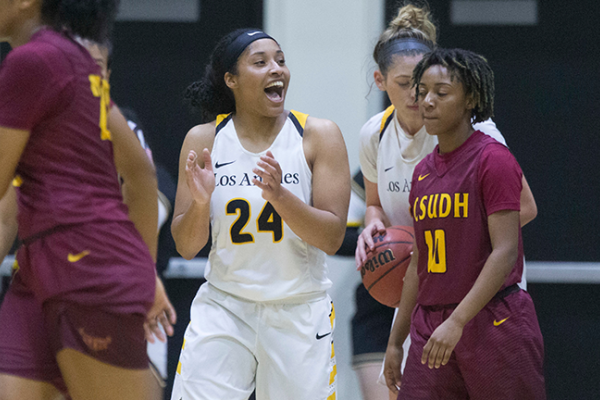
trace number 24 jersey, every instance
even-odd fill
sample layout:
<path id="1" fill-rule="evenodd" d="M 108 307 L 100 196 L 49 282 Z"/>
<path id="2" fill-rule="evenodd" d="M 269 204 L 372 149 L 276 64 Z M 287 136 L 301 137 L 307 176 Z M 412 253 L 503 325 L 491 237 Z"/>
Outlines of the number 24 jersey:
<path id="1" fill-rule="evenodd" d="M 253 171 L 261 156 L 270 150 L 281 166 L 282 172 L 281 185 L 306 203 L 311 205 L 312 191 L 312 173 L 307 163 L 303 148 L 303 133 L 308 115 L 291 110 L 284 125 L 270 147 L 261 153 L 253 153 L 246 150 L 239 141 L 231 115 L 219 115 L 216 122 L 216 134 L 211 155 L 214 169 L 216 186 L 211 198 L 212 247 L 206 273 L 206 280 L 221 290 L 252 301 L 271 301 L 323 294 L 332 285 L 327 276 L 324 252 L 300 239 L 285 223 L 270 203 L 262 198 L 262 190 L 251 182 L 256 177 Z"/>

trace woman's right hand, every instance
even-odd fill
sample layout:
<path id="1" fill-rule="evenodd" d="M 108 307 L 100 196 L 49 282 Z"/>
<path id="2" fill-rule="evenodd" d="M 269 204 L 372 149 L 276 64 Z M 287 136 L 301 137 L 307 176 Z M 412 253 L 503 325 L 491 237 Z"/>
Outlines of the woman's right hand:
<path id="1" fill-rule="evenodd" d="M 403 349 L 402 344 L 398 345 L 393 345 L 388 342 L 384 362 L 384 369 L 383 373 L 387 386 L 391 392 L 397 395 L 400 387 L 402 378 L 401 367 L 403 356 Z"/>
<path id="2" fill-rule="evenodd" d="M 374 250 L 374 245 L 373 236 L 385 234 L 386 231 L 384 223 L 380 220 L 376 219 L 366 226 L 359 236 L 357 241 L 357 245 L 355 253 L 355 258 L 357 270 L 360 270 L 361 266 L 363 265 L 367 258 L 367 251 L 371 251 Z"/>
<path id="3" fill-rule="evenodd" d="M 191 149 L 189 153 L 186 162 L 185 175 L 186 173 L 186 181 L 192 197 L 196 201 L 200 203 L 208 203 L 215 187 L 215 180 L 210 153 L 208 149 L 204 149 L 202 154 L 204 163 L 204 168 L 200 167 L 197 161 L 198 157 L 197 153 Z"/>

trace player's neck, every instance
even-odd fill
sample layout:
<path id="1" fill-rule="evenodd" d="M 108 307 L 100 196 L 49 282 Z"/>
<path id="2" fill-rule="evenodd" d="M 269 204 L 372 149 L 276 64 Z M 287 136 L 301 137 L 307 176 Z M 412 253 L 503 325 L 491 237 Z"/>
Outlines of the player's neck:
<path id="1" fill-rule="evenodd" d="M 262 116 L 241 111 L 234 113 L 233 120 L 237 135 L 240 140 L 246 149 L 253 152 L 259 152 L 267 149 L 272 143 L 285 123 L 287 112 L 283 113 L 276 117 Z"/>
<path id="2" fill-rule="evenodd" d="M 470 122 L 465 121 L 462 123 L 453 130 L 446 133 L 438 135 L 439 149 L 440 154 L 444 154 L 453 151 L 459 147 L 470 137 L 474 130 Z"/>
<path id="3" fill-rule="evenodd" d="M 11 47 L 15 48 L 27 43 L 36 32 L 45 27 L 42 23 L 39 17 L 31 17 L 33 18 L 28 18 L 22 21 L 22 23 L 18 25 L 7 40 Z"/>

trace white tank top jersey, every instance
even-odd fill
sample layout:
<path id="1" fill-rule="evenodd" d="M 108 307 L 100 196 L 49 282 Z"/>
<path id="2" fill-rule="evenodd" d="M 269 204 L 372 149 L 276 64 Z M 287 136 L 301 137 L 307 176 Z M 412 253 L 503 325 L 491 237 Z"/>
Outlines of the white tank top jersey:
<path id="1" fill-rule="evenodd" d="M 303 134 L 308 115 L 291 110 L 285 123 L 270 147 L 261 153 L 253 153 L 246 150 L 239 141 L 231 114 L 218 116 L 216 122 L 216 134 L 211 155 L 213 164 L 216 186 L 211 198 L 212 247 L 209 255 L 206 273 L 207 281 L 222 291 L 252 301 L 271 301 L 300 302 L 307 298 L 325 296 L 325 291 L 333 285 L 328 278 L 324 252 L 300 239 L 285 223 L 270 204 L 262 198 L 262 190 L 251 182 L 256 175 L 252 172 L 261 156 L 270 150 L 282 168 L 282 185 L 301 200 L 310 205 L 312 200 L 312 173 L 306 160 L 303 147 Z"/>
<path id="2" fill-rule="evenodd" d="M 409 196 L 414 168 L 425 156 L 433 151 L 438 142 L 436 136 L 427 134 L 424 126 L 413 136 L 406 134 L 397 119 L 394 107 L 391 106 L 384 111 L 374 116 L 365 123 L 360 132 L 360 151 L 359 158 L 362 172 L 364 177 L 371 182 L 378 184 L 378 193 L 382 207 L 392 226 L 396 225 L 413 226 L 413 221 L 409 209 Z M 479 130 L 505 145 L 505 141 L 492 119 L 472 125 L 475 130 Z M 398 207 L 399 203 L 404 207 Z"/>

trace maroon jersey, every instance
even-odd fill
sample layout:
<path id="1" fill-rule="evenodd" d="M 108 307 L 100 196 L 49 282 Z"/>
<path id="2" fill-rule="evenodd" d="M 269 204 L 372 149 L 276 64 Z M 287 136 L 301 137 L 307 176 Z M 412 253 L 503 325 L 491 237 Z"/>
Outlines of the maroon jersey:
<path id="1" fill-rule="evenodd" d="M 437 148 L 416 166 L 414 173 L 411 192 L 409 197 L 414 223 L 416 241 L 419 252 L 418 274 L 419 278 L 418 303 L 424 305 L 443 305 L 460 303 L 474 284 L 492 250 L 487 221 L 489 215 L 502 210 L 520 211 L 520 194 L 522 186 L 522 172 L 517 162 L 507 148 L 482 132 L 476 131 L 460 147 L 449 153 L 439 154 Z M 519 253 L 514 267 L 501 288 L 520 282 L 523 268 L 523 251 L 521 234 L 519 229 Z"/>
<path id="2" fill-rule="evenodd" d="M 67 36 L 49 29 L 42 29 L 34 34 L 29 42 L 13 50 L 0 66 L 0 126 L 30 131 L 30 137 L 18 164 L 16 179 L 19 208 L 19 235 L 26 246 L 19 252 L 22 256 L 20 273 L 25 284 L 41 302 L 51 299 L 61 299 L 92 306 L 99 305 L 116 312 L 145 312 L 154 299 L 155 267 L 146 245 L 128 217 L 127 208 L 123 202 L 113 155 L 111 135 L 107 128 L 107 116 L 110 100 L 108 83 L 101 78 L 100 69 L 85 48 Z"/>
<path id="3" fill-rule="evenodd" d="M 24 239 L 57 226 L 95 221 L 124 221 L 128 219 L 126 206 L 122 202 L 109 132 L 106 127 L 109 99 L 109 86 L 100 76 L 100 70 L 85 48 L 67 37 L 48 28 L 34 34 L 30 42 L 11 51 L 0 68 L 0 126 L 30 131 L 30 138 L 18 164 L 16 183 L 18 187 L 19 217 L 19 237 Z"/>

